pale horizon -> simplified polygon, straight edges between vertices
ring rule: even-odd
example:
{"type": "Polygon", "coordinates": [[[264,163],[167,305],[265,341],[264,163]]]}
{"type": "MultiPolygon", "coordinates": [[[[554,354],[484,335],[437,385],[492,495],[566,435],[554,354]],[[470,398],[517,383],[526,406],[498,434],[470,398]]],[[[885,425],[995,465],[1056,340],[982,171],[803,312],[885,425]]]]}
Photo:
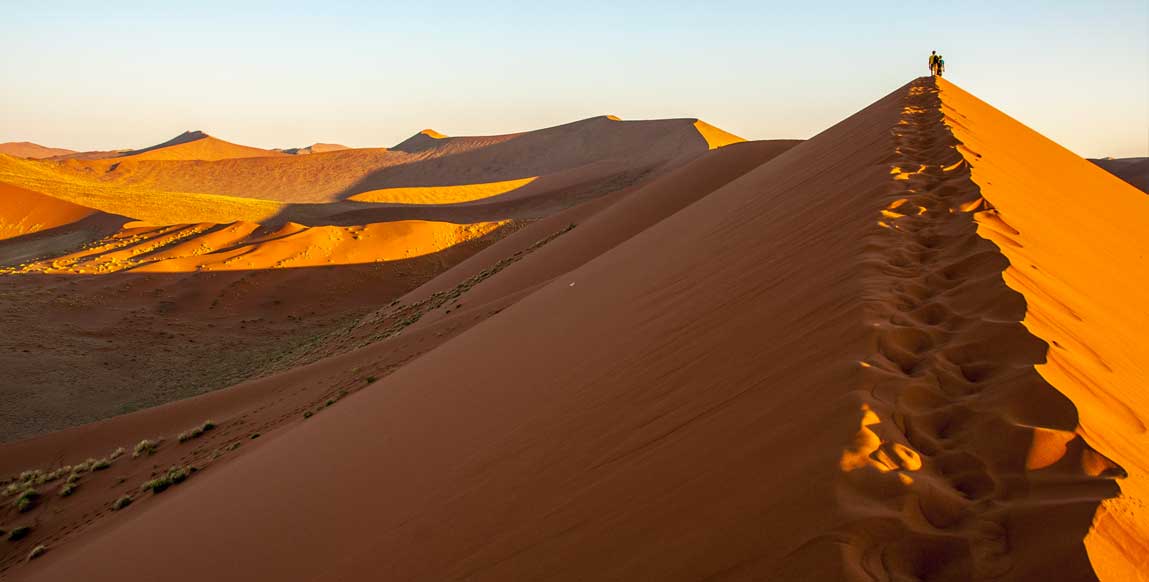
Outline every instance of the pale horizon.
{"type": "Polygon", "coordinates": [[[0,90],[0,142],[23,141],[76,150],[140,148],[160,143],[188,130],[200,130],[226,141],[264,148],[302,147],[318,142],[360,147],[390,147],[426,127],[450,135],[491,135],[533,130],[611,113],[625,119],[698,118],[747,139],[807,139],[924,73],[931,48],[946,56],[948,79],[1083,157],[1149,156],[1149,47],[1145,33],[1149,10],[1142,2],[1109,1],[1086,6],[1065,2],[1030,5],[969,4],[936,15],[896,4],[857,6],[847,3],[777,8],[736,1],[702,8],[684,3],[591,3],[583,6],[441,3],[433,7],[382,7],[356,2],[329,2],[320,15],[306,4],[205,2],[176,8],[126,1],[110,9],[72,2],[9,8],[9,18],[0,27],[9,45],[1,68],[7,81],[0,90]],[[1089,43],[1058,43],[1064,38],[1089,39],[1089,43]]]}

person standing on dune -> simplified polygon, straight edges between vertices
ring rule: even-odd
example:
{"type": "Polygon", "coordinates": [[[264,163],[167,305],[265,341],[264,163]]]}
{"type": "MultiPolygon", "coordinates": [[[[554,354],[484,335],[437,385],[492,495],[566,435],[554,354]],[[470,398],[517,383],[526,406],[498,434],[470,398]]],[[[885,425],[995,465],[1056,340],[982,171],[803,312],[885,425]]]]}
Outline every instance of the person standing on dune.
{"type": "Polygon", "coordinates": [[[935,51],[931,51],[931,54],[929,58],[929,68],[931,76],[937,74],[937,64],[939,57],[935,51]]]}
{"type": "Polygon", "coordinates": [[[944,58],[939,54],[937,57],[935,65],[936,76],[942,77],[945,67],[944,58]]]}

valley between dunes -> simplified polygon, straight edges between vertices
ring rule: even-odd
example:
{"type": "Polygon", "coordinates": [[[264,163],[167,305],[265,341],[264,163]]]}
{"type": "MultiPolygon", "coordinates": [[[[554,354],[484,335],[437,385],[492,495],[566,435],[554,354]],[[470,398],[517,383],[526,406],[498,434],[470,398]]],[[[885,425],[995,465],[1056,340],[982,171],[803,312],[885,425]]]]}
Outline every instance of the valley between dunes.
{"type": "Polygon", "coordinates": [[[695,119],[625,121],[606,116],[520,134],[453,138],[428,129],[390,148],[253,149],[193,131],[151,148],[78,153],[17,143],[0,160],[0,379],[1,578],[32,581],[213,580],[1147,580],[1149,546],[1149,343],[1142,337],[1149,326],[1149,197],[945,80],[921,77],[808,140],[747,141],[695,119]]]}

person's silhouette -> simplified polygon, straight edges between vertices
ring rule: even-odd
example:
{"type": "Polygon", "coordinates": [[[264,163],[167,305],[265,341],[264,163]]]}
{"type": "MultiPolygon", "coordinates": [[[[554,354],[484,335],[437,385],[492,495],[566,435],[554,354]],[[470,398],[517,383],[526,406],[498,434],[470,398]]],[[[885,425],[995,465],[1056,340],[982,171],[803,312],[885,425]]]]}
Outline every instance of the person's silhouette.
{"type": "Polygon", "coordinates": [[[931,75],[935,75],[939,74],[937,65],[940,57],[935,51],[931,51],[931,54],[929,58],[929,69],[931,75]]]}

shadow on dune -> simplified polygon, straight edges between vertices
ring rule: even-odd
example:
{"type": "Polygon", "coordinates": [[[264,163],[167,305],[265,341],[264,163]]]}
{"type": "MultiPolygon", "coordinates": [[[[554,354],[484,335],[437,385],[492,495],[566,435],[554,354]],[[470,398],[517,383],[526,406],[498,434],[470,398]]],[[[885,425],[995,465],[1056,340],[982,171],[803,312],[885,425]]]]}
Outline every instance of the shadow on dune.
{"type": "Polygon", "coordinates": [[[605,174],[618,173],[634,167],[656,166],[684,155],[705,153],[709,148],[708,143],[693,126],[694,120],[686,119],[647,121],[618,121],[602,116],[540,130],[507,136],[426,138],[434,142],[413,148],[397,149],[421,159],[373,171],[339,193],[335,198],[344,200],[354,195],[381,188],[446,186],[496,182],[572,171],[609,160],[617,167],[607,171],[588,172],[601,178],[605,174]]]}
{"type": "Polygon", "coordinates": [[[138,273],[127,271],[97,275],[11,274],[0,278],[0,367],[8,372],[0,378],[0,392],[9,404],[0,409],[0,441],[24,438],[207,392],[259,376],[275,366],[277,356],[333,328],[389,303],[515,230],[511,226],[429,255],[389,262],[319,267],[173,273],[138,273]]]}

